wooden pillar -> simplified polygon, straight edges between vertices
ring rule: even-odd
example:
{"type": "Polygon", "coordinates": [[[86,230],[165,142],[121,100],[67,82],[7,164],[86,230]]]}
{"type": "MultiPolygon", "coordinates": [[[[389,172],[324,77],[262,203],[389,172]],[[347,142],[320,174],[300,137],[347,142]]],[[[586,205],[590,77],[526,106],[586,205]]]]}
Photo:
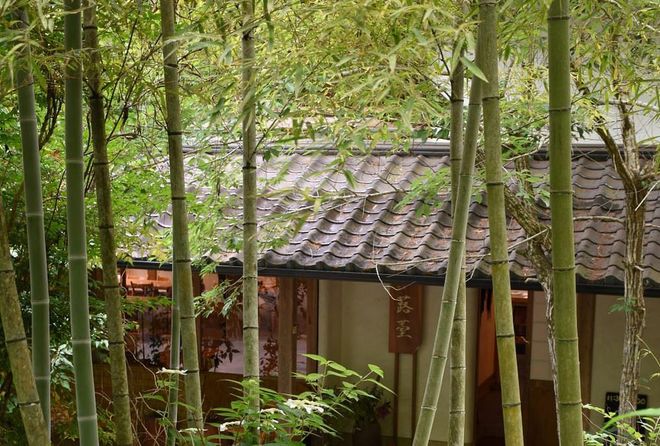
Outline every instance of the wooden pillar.
{"type": "Polygon", "coordinates": [[[279,393],[291,394],[293,391],[293,372],[295,371],[296,347],[295,323],[296,309],[296,304],[294,282],[292,278],[279,277],[278,280],[279,293],[277,303],[278,319],[278,385],[277,389],[279,393]]]}
{"type": "Polygon", "coordinates": [[[578,328],[579,346],[580,373],[582,397],[582,403],[591,403],[592,364],[593,362],[593,336],[595,321],[595,300],[596,296],[593,294],[578,294],[577,305],[578,328]]]}
{"type": "MultiPolygon", "coordinates": [[[[306,353],[317,354],[318,352],[318,280],[312,279],[300,279],[295,281],[295,296],[298,292],[298,287],[302,285],[306,293],[307,311],[306,324],[307,322],[306,333],[307,338],[306,347],[306,353]]],[[[314,360],[307,358],[306,365],[306,373],[318,372],[318,362],[314,360]]]]}

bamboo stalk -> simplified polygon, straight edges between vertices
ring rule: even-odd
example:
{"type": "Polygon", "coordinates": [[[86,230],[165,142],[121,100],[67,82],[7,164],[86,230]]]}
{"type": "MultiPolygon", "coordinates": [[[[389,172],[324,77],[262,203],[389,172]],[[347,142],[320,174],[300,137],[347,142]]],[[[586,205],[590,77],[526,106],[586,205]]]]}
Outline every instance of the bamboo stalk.
{"type": "MultiPolygon", "coordinates": [[[[171,333],[170,362],[169,366],[171,370],[177,370],[180,366],[181,330],[180,319],[180,311],[178,295],[175,291],[177,286],[177,270],[173,268],[173,285],[171,319],[171,333]]],[[[176,432],[178,417],[179,374],[171,374],[170,382],[168,392],[168,407],[167,412],[168,424],[166,433],[167,445],[172,446],[176,445],[176,432]]]]}
{"type": "Polygon", "coordinates": [[[484,128],[484,141],[486,161],[485,166],[488,203],[488,215],[491,257],[491,272],[495,309],[496,336],[504,425],[505,441],[508,446],[523,445],[523,433],[521,407],[511,296],[508,251],[508,239],[505,208],[501,150],[497,42],[497,0],[480,2],[480,17],[484,48],[481,69],[488,81],[484,86],[482,99],[484,128]]]}
{"type": "Polygon", "coordinates": [[[82,127],[82,71],[80,59],[80,52],[82,44],[81,9],[81,0],[64,0],[64,37],[66,61],[65,70],[65,141],[66,155],[67,217],[70,312],[78,424],[81,445],[98,445],[98,434],[94,382],[93,378],[89,316],[84,189],[82,127]]]}
{"type": "Polygon", "coordinates": [[[187,219],[188,215],[187,210],[183,160],[181,110],[178,85],[179,81],[177,52],[178,44],[174,39],[175,35],[175,8],[173,0],[161,0],[161,27],[163,38],[163,59],[167,113],[167,123],[172,211],[173,267],[176,277],[174,292],[178,300],[180,313],[181,339],[183,346],[183,361],[186,372],[184,379],[188,423],[191,428],[197,428],[201,433],[203,427],[202,406],[197,337],[193,299],[192,276],[187,219]]]}
{"type": "Polygon", "coordinates": [[[569,0],[553,0],[548,11],[548,42],[550,139],[549,143],[550,161],[550,200],[552,232],[552,255],[554,308],[556,335],[558,387],[559,424],[560,445],[581,445],[583,440],[582,409],[579,368],[574,249],[571,156],[571,115],[569,17],[569,0]]]}
{"type": "MultiPolygon", "coordinates": [[[[452,326],[450,350],[450,363],[451,395],[449,421],[448,446],[463,446],[465,433],[465,393],[466,371],[466,303],[465,262],[463,261],[461,272],[455,312],[452,326]]],[[[452,214],[454,216],[460,178],[460,168],[463,157],[463,125],[464,83],[465,69],[459,59],[450,78],[451,86],[450,158],[452,214]]],[[[463,47],[459,53],[463,54],[463,47]]]]}
{"type": "Polygon", "coordinates": [[[11,258],[2,200],[0,194],[0,316],[4,333],[5,344],[8,355],[19,407],[29,446],[41,446],[50,444],[49,432],[40,403],[38,391],[30,359],[30,352],[27,342],[11,258]]]}
{"type": "MultiPolygon", "coordinates": [[[[26,211],[32,317],[32,364],[41,406],[46,424],[50,434],[50,368],[49,301],[48,278],[41,179],[39,138],[35,108],[34,83],[31,67],[31,54],[28,36],[18,54],[15,73],[23,154],[24,184],[26,211]]],[[[18,26],[23,32],[28,33],[27,14],[21,9],[16,12],[18,26]]]]}
{"type": "MultiPolygon", "coordinates": [[[[243,162],[243,285],[243,336],[245,353],[244,360],[244,378],[259,382],[259,347],[258,314],[258,278],[257,261],[258,251],[256,203],[257,182],[256,135],[256,108],[255,104],[256,82],[254,66],[255,58],[254,33],[254,0],[242,0],[243,31],[242,36],[242,85],[243,91],[242,114],[243,162]]],[[[259,405],[258,385],[248,387],[250,393],[248,398],[251,409],[258,411],[259,405]]]]}
{"type": "MultiPolygon", "coordinates": [[[[429,440],[439,397],[449,348],[451,330],[454,317],[456,302],[461,280],[461,272],[464,262],[465,240],[472,185],[481,108],[481,82],[473,76],[471,88],[465,137],[464,157],[462,161],[455,213],[453,221],[452,234],[448,264],[443,291],[442,307],[438,321],[431,360],[419,418],[413,441],[413,446],[426,446],[429,440]]],[[[477,41],[477,61],[480,57],[480,37],[477,41]]]]}
{"type": "Polygon", "coordinates": [[[122,303],[117,275],[117,264],[109,168],[106,141],[104,103],[100,80],[101,70],[101,59],[98,47],[96,4],[88,0],[84,0],[84,36],[85,46],[89,50],[89,64],[86,72],[89,89],[89,99],[91,135],[94,153],[94,168],[97,202],[98,220],[103,276],[102,291],[106,307],[112,389],[112,396],[115,431],[115,444],[125,446],[133,445],[133,441],[124,338],[122,303]]]}

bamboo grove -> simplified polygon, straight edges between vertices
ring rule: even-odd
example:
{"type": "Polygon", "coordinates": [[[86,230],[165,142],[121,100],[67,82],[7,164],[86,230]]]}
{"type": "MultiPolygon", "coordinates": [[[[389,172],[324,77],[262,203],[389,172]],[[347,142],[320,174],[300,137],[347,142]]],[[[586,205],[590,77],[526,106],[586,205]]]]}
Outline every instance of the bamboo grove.
{"type": "MultiPolygon", "coordinates": [[[[305,300],[296,294],[292,316],[286,302],[264,317],[262,253],[284,247],[323,211],[339,215],[363,193],[374,203],[391,192],[373,188],[357,193],[372,167],[365,159],[386,146],[388,176],[417,145],[446,140],[447,169],[392,185],[398,204],[387,211],[401,218],[398,206],[414,202],[415,217],[442,210],[452,224],[442,276],[427,279],[441,293],[422,297],[438,307],[433,326],[424,328],[418,376],[424,393],[411,399],[409,420],[413,446],[431,445],[437,439],[452,446],[478,441],[468,428],[476,418],[472,322],[477,307],[493,297],[495,384],[502,400],[497,402],[506,446],[534,444],[525,412],[512,285],[517,272],[511,259],[522,254],[535,277],[531,289],[545,298],[548,383],[552,385],[555,421],[560,446],[583,445],[595,427],[585,424],[591,379],[582,383],[573,155],[577,135],[590,134],[600,139],[625,191],[623,218],[592,216],[621,226],[625,245],[622,309],[626,323],[619,385],[622,415],[636,409],[636,395],[642,392],[646,324],[645,227],[658,185],[657,149],[642,149],[635,126],[640,112],[656,114],[658,98],[648,99],[647,81],[657,67],[651,9],[641,0],[630,3],[556,0],[531,5],[523,1],[0,1],[0,312],[4,345],[0,351],[0,437],[8,420],[23,426],[7,433],[7,441],[39,446],[70,437],[81,444],[129,446],[143,441],[146,430],[162,444],[207,444],[234,435],[236,444],[265,444],[268,430],[277,430],[271,418],[296,396],[267,390],[272,374],[264,368],[284,333],[273,321],[289,321],[294,344],[291,363],[278,369],[317,391],[305,394],[326,411],[314,433],[282,426],[292,444],[314,435],[343,435],[339,414],[352,403],[322,406],[329,392],[316,387],[322,381],[358,401],[369,384],[399,386],[399,356],[395,375],[364,382],[357,392],[343,379],[360,375],[322,357],[342,353],[315,338],[306,376],[300,373],[297,324],[314,324],[334,336],[326,318],[345,310],[319,303],[335,272],[332,264],[318,286],[314,313],[296,307],[305,300]],[[147,305],[131,298],[125,272],[143,261],[159,271],[171,271],[169,292],[156,291],[147,305]],[[228,408],[209,408],[207,372],[240,357],[241,371],[228,408]],[[222,354],[211,352],[201,326],[211,313],[223,318],[225,332],[233,315],[239,314],[240,346],[227,343],[222,354]],[[470,255],[467,250],[474,207],[486,204],[488,228],[481,228],[487,250],[470,255]],[[306,155],[324,155],[289,184],[281,173],[272,173],[275,158],[295,170],[306,155]],[[164,342],[148,336],[144,314],[168,311],[164,342]],[[486,277],[477,277],[488,291],[478,304],[474,290],[475,261],[488,266],[486,277]],[[531,172],[534,156],[548,156],[549,170],[538,175],[531,172]],[[144,372],[153,380],[153,393],[136,393],[144,372]],[[228,412],[242,410],[242,418],[221,430],[228,412]],[[150,347],[165,365],[142,364],[150,347]],[[520,226],[526,240],[511,242],[511,227],[520,226]],[[141,346],[129,346],[131,334],[142,330],[141,346]],[[106,398],[99,391],[107,369],[109,392],[106,398]],[[612,132],[613,113],[621,128],[612,132]],[[270,325],[270,339],[259,336],[270,325]]],[[[298,293],[290,276],[314,277],[318,266],[299,268],[291,261],[278,293],[298,293]]],[[[609,433],[622,446],[635,427],[635,418],[620,421],[609,433]]],[[[366,225],[367,208],[349,211],[351,224],[366,225]]],[[[302,242],[291,258],[328,247],[302,242]]],[[[342,244],[341,237],[359,237],[344,229],[332,233],[331,248],[342,244]]],[[[365,259],[376,250],[361,239],[354,251],[365,259]]],[[[403,263],[412,267],[438,260],[415,257],[403,263]]],[[[339,226],[328,218],[309,234],[339,226]]],[[[381,397],[386,402],[408,401],[398,395],[381,397]]]]}

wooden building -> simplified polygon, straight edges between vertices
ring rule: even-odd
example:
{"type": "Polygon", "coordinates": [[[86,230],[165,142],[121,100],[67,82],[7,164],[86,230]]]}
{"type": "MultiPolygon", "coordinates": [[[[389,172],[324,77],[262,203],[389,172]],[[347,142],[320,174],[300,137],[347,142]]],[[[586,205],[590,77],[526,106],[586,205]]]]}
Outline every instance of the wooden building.
{"type": "MultiPolygon", "coordinates": [[[[448,147],[443,141],[416,145],[407,154],[391,153],[390,146],[380,146],[369,155],[352,157],[338,170],[332,168],[336,156],[332,149],[300,150],[291,155],[260,162],[259,173],[263,190],[258,203],[262,234],[273,235],[267,227],[273,216],[286,214],[299,219],[284,243],[265,249],[260,258],[259,309],[262,372],[266,383],[288,393],[297,386],[290,373],[313,371],[314,363],[301,354],[315,352],[359,371],[372,362],[385,369],[385,384],[398,391],[390,397],[396,410],[383,421],[384,435],[408,445],[421,400],[439,309],[448,255],[451,222],[448,190],[410,201],[406,197],[412,187],[448,165],[448,147]]],[[[618,391],[618,367],[622,353],[623,313],[609,311],[623,294],[623,187],[602,146],[582,145],[574,148],[575,223],[579,329],[583,401],[605,407],[607,393],[618,391]]],[[[475,445],[503,445],[490,273],[486,193],[477,192],[471,207],[467,235],[468,308],[467,335],[467,443],[475,445]]],[[[530,445],[557,445],[545,319],[545,299],[531,263],[524,257],[527,236],[513,219],[508,222],[515,330],[526,437],[530,445]]],[[[130,373],[144,378],[132,380],[133,392],[169,361],[169,309],[157,304],[171,295],[170,265],[149,259],[148,247],[138,247],[131,263],[119,266],[128,301],[155,303],[129,316],[135,323],[127,334],[127,343],[133,366],[130,373]]],[[[227,404],[232,392],[226,378],[240,379],[242,347],[240,304],[223,316],[220,302],[197,320],[205,408],[227,404]]],[[[645,279],[648,321],[660,319],[660,188],[649,193],[645,245],[645,279]]],[[[210,275],[195,273],[194,294],[216,299],[232,297],[232,285],[241,273],[241,254],[220,249],[206,259],[218,265],[210,275]]],[[[449,380],[446,374],[431,443],[440,445],[446,442],[449,404],[449,380]]],[[[648,361],[643,362],[641,391],[649,406],[660,404],[660,386],[649,381],[657,366],[648,361]]],[[[542,150],[529,158],[531,173],[543,182],[549,160],[542,150]]],[[[644,340],[652,351],[660,352],[660,327],[649,322],[644,340]]],[[[541,221],[549,224],[549,210],[539,188],[535,188],[535,208],[541,221]]],[[[170,226],[168,211],[153,217],[164,230],[170,226]]],[[[200,196],[208,193],[210,187],[200,180],[194,183],[200,196]]],[[[96,372],[102,383],[109,379],[100,365],[96,372]]],[[[226,215],[240,215],[240,209],[228,210],[226,215]]],[[[219,232],[228,223],[218,221],[219,232]]],[[[594,426],[601,421],[593,415],[594,426]]]]}

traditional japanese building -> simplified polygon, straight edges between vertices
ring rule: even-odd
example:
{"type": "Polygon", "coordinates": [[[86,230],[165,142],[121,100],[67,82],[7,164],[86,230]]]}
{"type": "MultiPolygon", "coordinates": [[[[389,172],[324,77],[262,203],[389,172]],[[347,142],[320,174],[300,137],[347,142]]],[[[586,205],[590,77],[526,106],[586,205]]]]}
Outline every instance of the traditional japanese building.
{"type": "MultiPolygon", "coordinates": [[[[259,317],[263,376],[267,382],[285,392],[298,388],[290,372],[312,372],[316,364],[301,354],[317,353],[356,370],[365,370],[370,362],[385,369],[385,383],[397,393],[388,397],[394,409],[382,423],[384,435],[406,444],[412,436],[425,382],[446,272],[451,228],[449,188],[409,199],[409,192],[449,165],[448,146],[444,141],[415,144],[407,153],[393,152],[390,146],[378,146],[371,154],[351,157],[338,165],[335,150],[310,146],[258,163],[262,191],[258,201],[262,241],[282,240],[265,247],[259,261],[259,317]]],[[[624,189],[603,147],[593,143],[574,146],[573,170],[579,334],[583,401],[602,407],[610,405],[618,393],[624,319],[622,311],[611,311],[624,293],[624,189]]],[[[503,444],[489,257],[487,198],[478,181],[469,216],[466,248],[467,284],[467,443],[477,445],[503,444]]],[[[525,428],[529,445],[557,445],[551,375],[545,319],[546,303],[533,266],[525,255],[529,238],[513,218],[508,221],[513,309],[525,428]]],[[[221,303],[216,310],[206,311],[197,322],[205,408],[227,404],[232,392],[226,378],[239,379],[242,372],[242,341],[240,304],[223,314],[221,303]]],[[[136,322],[127,334],[133,391],[152,376],[153,370],[169,364],[169,307],[155,305],[129,316],[136,322]]],[[[660,354],[660,350],[660,311],[660,188],[654,188],[647,197],[644,269],[648,322],[644,340],[650,350],[660,354]]],[[[135,248],[133,262],[120,265],[121,278],[129,301],[169,299],[172,282],[169,264],[150,259],[149,246],[135,248]]],[[[210,274],[195,273],[195,295],[216,289],[215,298],[232,296],[232,285],[241,275],[241,254],[224,249],[210,249],[205,258],[216,266],[210,274]]],[[[531,191],[523,191],[541,222],[549,225],[549,210],[542,189],[548,169],[547,153],[541,150],[528,157],[530,172],[539,182],[531,191]]],[[[446,372],[431,443],[441,445],[447,440],[450,381],[446,372]]],[[[643,361],[640,393],[648,407],[660,405],[660,385],[650,381],[659,366],[650,359],[643,361]]],[[[218,220],[218,231],[227,230],[241,214],[236,202],[218,220]]],[[[191,184],[201,198],[213,192],[213,187],[190,171],[191,184]]],[[[171,226],[168,212],[153,216],[157,225],[165,230],[171,226]]],[[[104,370],[97,368],[97,380],[110,382],[104,370]]]]}

